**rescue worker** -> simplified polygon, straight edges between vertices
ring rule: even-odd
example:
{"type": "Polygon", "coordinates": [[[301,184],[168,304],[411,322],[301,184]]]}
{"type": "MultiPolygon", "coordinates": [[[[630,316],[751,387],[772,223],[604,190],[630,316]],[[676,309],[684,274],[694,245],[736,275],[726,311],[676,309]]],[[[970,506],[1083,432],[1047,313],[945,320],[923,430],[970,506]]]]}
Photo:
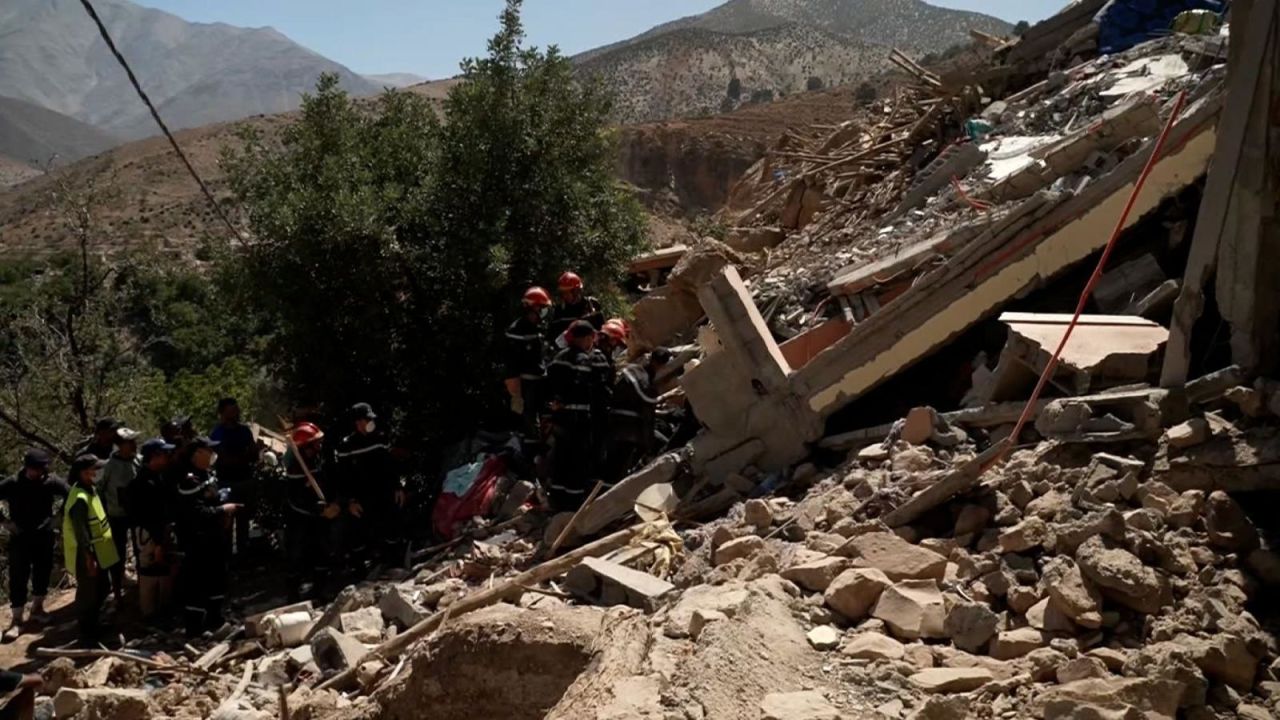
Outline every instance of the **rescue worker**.
{"type": "Polygon", "coordinates": [[[545,289],[536,286],[528,289],[522,299],[523,314],[508,327],[505,333],[505,346],[506,386],[511,398],[511,411],[522,418],[522,438],[527,454],[536,454],[533,450],[541,441],[540,418],[543,411],[547,321],[553,302],[545,289]]]}
{"type": "Polygon", "coordinates": [[[32,720],[36,717],[35,706],[36,694],[43,688],[44,682],[43,677],[37,673],[25,674],[9,671],[0,671],[0,701],[0,720],[32,720]]]}
{"type": "Polygon", "coordinates": [[[171,605],[173,593],[174,550],[173,523],[177,500],[176,492],[167,471],[172,461],[175,446],[162,438],[150,439],[140,447],[141,465],[135,478],[128,491],[129,507],[134,529],[133,533],[137,563],[140,610],[144,621],[153,621],[171,605]]]}
{"type": "Polygon", "coordinates": [[[249,522],[256,495],[253,478],[260,457],[258,445],[251,429],[241,421],[241,410],[235,398],[226,397],[219,400],[217,404],[218,425],[211,430],[209,438],[218,443],[218,463],[216,469],[220,487],[229,490],[229,498],[246,509],[234,517],[234,554],[242,558],[247,551],[249,539],[249,522]]]}
{"type": "Polygon", "coordinates": [[[121,426],[116,432],[116,448],[104,466],[99,477],[97,490],[108,517],[120,562],[115,565],[110,572],[111,589],[119,608],[123,592],[128,541],[130,534],[130,520],[126,506],[126,494],[138,471],[137,442],[140,432],[121,426]]]}
{"type": "Polygon", "coordinates": [[[217,443],[205,437],[197,437],[189,442],[185,449],[189,454],[176,473],[178,501],[175,516],[175,527],[183,554],[178,579],[178,591],[182,597],[184,622],[188,636],[193,637],[221,628],[228,574],[227,537],[232,517],[240,508],[238,504],[227,502],[226,493],[220,490],[215,470],[217,443]]]}
{"type": "Polygon", "coordinates": [[[387,437],[378,427],[376,414],[368,403],[356,403],[348,413],[354,431],[342,439],[334,453],[351,520],[352,560],[358,572],[367,572],[374,563],[385,567],[400,567],[403,563],[404,555],[402,514],[408,500],[403,480],[398,474],[387,437]]]}
{"type": "Polygon", "coordinates": [[[656,448],[655,420],[658,398],[655,382],[657,375],[671,360],[671,351],[660,347],[650,352],[644,363],[627,364],[620,372],[613,391],[609,422],[609,437],[607,445],[605,480],[607,486],[611,486],[631,473],[640,462],[652,456],[656,448]]]}
{"type": "Polygon", "coordinates": [[[602,327],[597,340],[597,346],[609,361],[612,373],[610,378],[611,384],[616,376],[616,370],[619,363],[624,361],[627,348],[628,330],[624,321],[616,317],[605,322],[602,327]]]}
{"type": "MultiPolygon", "coordinates": [[[[565,332],[573,322],[580,319],[589,322],[595,330],[600,330],[603,326],[605,319],[600,302],[596,299],[585,294],[583,281],[580,276],[568,270],[559,277],[558,284],[560,302],[554,310],[548,328],[549,335],[555,341],[559,342],[565,332]]],[[[559,345],[561,350],[565,345],[559,345]]]]}
{"type": "Polygon", "coordinates": [[[548,380],[553,416],[553,447],[551,453],[551,478],[549,498],[554,508],[563,511],[574,510],[581,506],[600,470],[601,445],[611,394],[609,362],[595,346],[597,331],[588,320],[576,320],[566,332],[568,347],[556,355],[548,368],[548,380]]]}
{"type": "Polygon", "coordinates": [[[122,426],[116,419],[108,417],[99,419],[95,424],[94,432],[76,452],[75,457],[85,454],[91,454],[104,461],[110,458],[115,446],[117,430],[122,426]]]}
{"type": "Polygon", "coordinates": [[[338,546],[338,525],[342,510],[338,488],[324,464],[323,449],[324,434],[314,423],[302,422],[293,428],[290,434],[293,446],[288,453],[285,466],[286,498],[285,540],[288,569],[286,575],[290,602],[295,602],[306,596],[318,598],[323,594],[331,568],[330,561],[338,546]]]}
{"type": "Polygon", "coordinates": [[[7,501],[9,512],[7,519],[0,514],[9,531],[9,597],[12,613],[12,624],[4,633],[4,640],[17,639],[25,614],[29,580],[32,601],[31,615],[34,620],[46,618],[44,603],[49,584],[55,548],[55,537],[53,520],[55,500],[65,498],[70,490],[65,481],[49,472],[51,456],[43,450],[33,449],[25,453],[22,470],[0,482],[0,500],[7,501]]]}
{"type": "Polygon", "coordinates": [[[122,560],[117,553],[107,514],[95,487],[98,474],[105,462],[93,454],[86,453],[77,457],[71,465],[70,476],[73,482],[64,507],[62,532],[65,566],[76,579],[75,606],[78,623],[80,643],[85,647],[97,647],[100,627],[100,609],[109,592],[108,572],[122,560]]]}

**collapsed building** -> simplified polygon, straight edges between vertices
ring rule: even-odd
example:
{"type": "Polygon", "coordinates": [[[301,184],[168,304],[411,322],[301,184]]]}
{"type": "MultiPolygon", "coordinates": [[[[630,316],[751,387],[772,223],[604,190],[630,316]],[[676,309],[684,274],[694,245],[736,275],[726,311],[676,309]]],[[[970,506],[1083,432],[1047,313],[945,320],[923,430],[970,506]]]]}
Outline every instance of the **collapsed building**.
{"type": "Polygon", "coordinates": [[[787,134],[738,184],[725,211],[727,239],[662,250],[635,262],[648,293],[636,306],[637,345],[678,344],[682,376],[668,378],[667,399],[687,404],[702,427],[698,436],[569,515],[549,522],[509,508],[418,554],[419,565],[400,580],[351,587],[328,607],[265,607],[245,619],[242,634],[178,657],[107,652],[82,671],[54,650],[58,716],[363,718],[460,717],[661,719],[1012,718],[1274,718],[1280,709],[1280,647],[1275,632],[1280,563],[1269,493],[1280,490],[1280,381],[1271,379],[1278,355],[1276,94],[1280,25],[1276,3],[1235,2],[1229,26],[1130,42],[1103,12],[1143,18],[1137,3],[1080,1],[1009,43],[978,35],[984,61],[938,74],[894,53],[907,85],[824,134],[787,134]],[[140,674],[170,678],[152,693],[138,688],[140,674]],[[1111,259],[1094,283],[1090,275],[1104,251],[1111,259]]]}

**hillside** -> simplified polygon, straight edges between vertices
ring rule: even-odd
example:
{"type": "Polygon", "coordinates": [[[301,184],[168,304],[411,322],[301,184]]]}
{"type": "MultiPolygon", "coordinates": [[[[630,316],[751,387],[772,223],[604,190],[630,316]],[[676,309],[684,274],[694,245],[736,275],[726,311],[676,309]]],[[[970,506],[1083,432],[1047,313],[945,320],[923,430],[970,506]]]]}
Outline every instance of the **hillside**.
{"type": "Polygon", "coordinates": [[[427,78],[410,73],[386,73],[384,74],[374,74],[364,75],[365,79],[380,87],[404,88],[429,82],[427,78]]]}
{"type": "Polygon", "coordinates": [[[934,7],[918,0],[732,0],[706,13],[663,24],[633,38],[575,56],[583,75],[595,75],[620,94],[616,119],[623,123],[646,122],[732,110],[746,103],[802,92],[812,86],[829,87],[861,81],[879,72],[889,48],[896,47],[914,56],[937,52],[970,40],[970,28],[998,35],[1009,33],[1009,23],[981,14],[934,7]],[[730,82],[736,77],[735,92],[730,96],[730,82]]]}
{"type": "MultiPolygon", "coordinates": [[[[314,87],[317,76],[323,72],[337,72],[345,89],[357,95],[375,94],[381,86],[299,45],[271,28],[241,28],[219,23],[191,23],[173,15],[122,0],[98,0],[97,9],[126,56],[143,78],[144,86],[172,128],[190,128],[259,114],[284,112],[297,107],[300,94],[314,87]]],[[[0,4],[0,95],[17,98],[70,116],[124,138],[152,136],[155,126],[77,0],[6,0],[0,4]]]]}
{"type": "Polygon", "coordinates": [[[0,96],[0,154],[26,164],[44,166],[57,155],[58,162],[65,164],[102,151],[119,144],[119,139],[79,120],[14,98],[0,96]]]}
{"type": "Polygon", "coordinates": [[[0,155],[0,191],[11,186],[24,182],[40,175],[41,171],[32,166],[5,156],[0,155]]]}

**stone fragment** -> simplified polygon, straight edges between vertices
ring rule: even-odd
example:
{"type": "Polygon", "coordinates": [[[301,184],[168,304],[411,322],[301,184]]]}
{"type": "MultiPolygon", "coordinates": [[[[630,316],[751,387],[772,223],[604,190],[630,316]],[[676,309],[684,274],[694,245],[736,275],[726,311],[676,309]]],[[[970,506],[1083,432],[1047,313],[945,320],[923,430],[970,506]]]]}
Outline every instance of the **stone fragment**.
{"type": "Polygon", "coordinates": [[[1074,624],[1051,597],[1045,597],[1026,611],[1025,616],[1028,623],[1032,628],[1051,633],[1061,633],[1074,634],[1076,629],[1074,624]]]}
{"type": "Polygon", "coordinates": [[[1241,704],[1236,707],[1236,713],[1240,720],[1274,720],[1274,715],[1263,706],[1251,704],[1241,704]]]}
{"type": "Polygon", "coordinates": [[[1010,608],[1016,612],[1021,613],[1025,613],[1033,606],[1040,601],[1040,594],[1034,587],[1026,586],[1016,586],[1008,589],[1006,599],[1010,608]]]}
{"type": "Polygon", "coordinates": [[[744,504],[744,522],[759,532],[767,531],[773,525],[773,513],[768,503],[764,500],[758,498],[749,500],[744,504]]]}
{"type": "Polygon", "coordinates": [[[696,636],[694,614],[699,611],[713,611],[719,613],[724,617],[732,618],[739,614],[749,601],[749,591],[743,588],[705,585],[700,585],[685,591],[669,612],[663,630],[666,637],[677,638],[696,636]]]}
{"type": "Polygon", "coordinates": [[[1171,447],[1179,449],[1186,449],[1204,443],[1210,438],[1211,430],[1207,421],[1203,418],[1194,418],[1167,429],[1164,434],[1164,441],[1171,447]]]}
{"type": "Polygon", "coordinates": [[[1237,502],[1226,493],[1220,490],[1212,492],[1208,498],[1205,515],[1205,522],[1210,542],[1214,546],[1232,552],[1246,554],[1258,548],[1260,543],[1258,534],[1252,522],[1237,502]]]}
{"type": "Polygon", "coordinates": [[[1088,651],[1087,655],[1102,661],[1107,668],[1113,672],[1119,672],[1123,667],[1129,656],[1126,651],[1108,647],[1100,647],[1088,651]]]}
{"type": "Polygon", "coordinates": [[[969,504],[962,507],[958,515],[954,526],[953,535],[960,536],[978,532],[985,528],[991,517],[991,512],[983,505],[969,504]]]}
{"type": "Polygon", "coordinates": [[[937,422],[937,413],[932,407],[917,407],[910,410],[904,419],[900,439],[912,445],[923,445],[932,438],[937,422]]]}
{"type": "Polygon", "coordinates": [[[823,592],[827,590],[835,579],[847,568],[849,563],[847,559],[838,557],[825,556],[788,568],[782,572],[782,577],[795,583],[801,587],[812,592],[823,592]]]}
{"type": "Polygon", "coordinates": [[[857,453],[857,460],[870,464],[879,464],[884,462],[890,458],[891,454],[890,450],[881,444],[875,444],[862,449],[857,453]]]}
{"type": "Polygon", "coordinates": [[[927,447],[909,446],[904,449],[899,449],[893,456],[891,462],[892,469],[899,472],[912,473],[923,473],[933,468],[933,454],[927,447]]]}
{"type": "Polygon", "coordinates": [[[687,636],[695,640],[697,640],[705,628],[714,623],[726,621],[730,618],[726,613],[712,609],[698,608],[693,611],[689,618],[687,629],[687,636]]]}
{"type": "Polygon", "coordinates": [[[854,621],[863,619],[880,598],[884,590],[892,584],[887,575],[876,568],[854,568],[843,572],[833,580],[824,593],[824,600],[826,605],[848,619],[854,621]]]}
{"type": "Polygon", "coordinates": [[[731,540],[716,548],[714,554],[714,560],[716,567],[740,559],[746,559],[765,550],[766,545],[763,539],[755,535],[750,535],[731,540]]]}
{"type": "Polygon", "coordinates": [[[1070,660],[1064,653],[1049,647],[1034,649],[1018,661],[1022,666],[1027,668],[1034,682],[1048,682],[1056,679],[1058,668],[1070,660]]]}
{"type": "Polygon", "coordinates": [[[1164,517],[1156,511],[1148,508],[1142,508],[1124,513],[1125,523],[1129,528],[1149,532],[1157,531],[1164,524],[1164,517]]]}
{"type": "Polygon", "coordinates": [[[935,580],[906,580],[884,589],[875,605],[872,615],[886,623],[894,635],[902,639],[944,638],[945,607],[943,597],[935,580]]]}
{"type": "Polygon", "coordinates": [[[1235,635],[1227,633],[1216,633],[1210,638],[1199,638],[1184,634],[1176,637],[1175,642],[1187,649],[1193,661],[1209,679],[1228,684],[1235,689],[1245,692],[1252,688],[1257,670],[1259,659],[1252,654],[1245,640],[1235,635]]]}
{"type": "Polygon", "coordinates": [[[370,606],[340,615],[340,625],[342,633],[360,643],[377,644],[381,642],[385,624],[381,610],[378,606],[370,606]]]}
{"type": "Polygon", "coordinates": [[[1103,678],[1111,676],[1111,672],[1101,660],[1086,655],[1072,659],[1058,667],[1056,674],[1057,681],[1063,684],[1093,678],[1103,678]]]}
{"type": "Polygon", "coordinates": [[[990,656],[999,660],[1010,660],[1025,656],[1032,651],[1048,644],[1048,638],[1040,631],[1034,628],[1027,627],[998,633],[990,645],[990,656]]]}
{"type": "Polygon", "coordinates": [[[651,574],[600,558],[586,558],[567,573],[565,585],[570,592],[584,599],[606,606],[625,605],[647,611],[654,611],[665,597],[675,590],[674,585],[651,574]]]}
{"type": "Polygon", "coordinates": [[[1171,506],[1167,518],[1168,523],[1175,528],[1183,528],[1192,527],[1203,515],[1206,502],[1206,496],[1203,490],[1189,490],[1183,492],[1171,506]]]}
{"type": "Polygon", "coordinates": [[[412,591],[404,590],[397,586],[389,586],[379,600],[378,607],[385,619],[398,624],[403,628],[411,627],[427,617],[428,612],[414,601],[416,593],[412,591]]]}
{"type": "Polygon", "coordinates": [[[1106,537],[1116,541],[1123,541],[1125,534],[1124,516],[1113,507],[1101,511],[1093,512],[1078,520],[1058,526],[1055,533],[1055,549],[1060,554],[1073,554],[1082,543],[1093,537],[1106,537]]]}
{"type": "Polygon", "coordinates": [[[995,680],[990,670],[978,667],[968,668],[933,668],[919,671],[909,677],[909,682],[924,692],[941,694],[971,692],[995,680]]]}
{"type": "Polygon", "coordinates": [[[807,638],[811,646],[818,650],[825,651],[832,650],[840,646],[841,634],[836,628],[828,625],[823,625],[812,629],[807,634],[807,638]]]}
{"type": "Polygon", "coordinates": [[[1085,703],[1073,700],[1055,700],[1046,704],[1043,710],[1043,720],[1152,720],[1146,714],[1134,707],[1122,704],[1104,706],[1085,703]]]}
{"type": "Polygon", "coordinates": [[[847,641],[841,649],[841,654],[855,659],[878,660],[898,660],[903,659],[905,652],[905,646],[897,640],[877,632],[869,632],[856,635],[847,641]]]}
{"type": "Polygon", "coordinates": [[[1128,659],[1122,670],[1125,675],[1135,677],[1159,678],[1174,683],[1175,701],[1179,707],[1190,708],[1205,705],[1209,683],[1194,661],[1188,648],[1171,640],[1147,644],[1128,659]]]}
{"type": "Polygon", "coordinates": [[[839,720],[840,715],[837,709],[829,703],[821,693],[814,691],[801,691],[786,693],[773,693],[765,696],[761,704],[761,720],[839,720]]]}
{"type": "Polygon", "coordinates": [[[1036,517],[1026,519],[1002,533],[999,537],[999,545],[1001,553],[1020,553],[1029,551],[1035,548],[1053,546],[1053,536],[1047,524],[1041,519],[1036,517]]]}
{"type": "Polygon", "coordinates": [[[963,603],[952,607],[944,622],[944,631],[956,647],[967,652],[980,652],[997,630],[999,623],[999,618],[987,605],[979,603],[963,603]]]}
{"type": "Polygon", "coordinates": [[[1078,566],[1066,558],[1060,557],[1046,565],[1043,578],[1049,596],[1063,613],[1075,623],[1083,627],[1094,629],[1102,626],[1102,596],[1095,586],[1084,578],[1078,566]]]}
{"type": "Polygon", "coordinates": [[[921,579],[942,579],[947,561],[944,556],[912,544],[892,533],[884,532],[871,532],[851,538],[847,544],[844,554],[857,558],[867,565],[879,569],[892,580],[921,579]]]}
{"type": "MultiPolygon", "coordinates": [[[[1058,703],[1074,703],[1078,705],[1092,705],[1107,708],[1122,708],[1128,705],[1145,715],[1139,716],[1152,720],[1156,718],[1174,719],[1178,706],[1178,685],[1173,681],[1149,678],[1128,678],[1113,677],[1107,678],[1082,680],[1049,688],[1033,697],[1030,707],[1031,714],[1036,717],[1048,717],[1044,709],[1058,703]]],[[[1062,715],[1056,717],[1071,717],[1062,715]]]]}
{"type": "Polygon", "coordinates": [[[314,661],[322,671],[341,671],[357,667],[369,650],[362,643],[332,628],[324,628],[311,639],[311,647],[314,661]]]}
{"type": "Polygon", "coordinates": [[[1155,570],[1147,567],[1135,556],[1124,549],[1107,546],[1101,537],[1094,537],[1082,544],[1076,554],[1076,559],[1083,574],[1100,588],[1103,594],[1132,609],[1145,614],[1153,614],[1172,602],[1172,593],[1167,579],[1155,570]]]}
{"type": "Polygon", "coordinates": [[[61,718],[75,717],[79,720],[147,720],[153,716],[153,708],[144,690],[111,688],[79,688],[63,687],[55,694],[53,702],[56,717],[61,718]]]}

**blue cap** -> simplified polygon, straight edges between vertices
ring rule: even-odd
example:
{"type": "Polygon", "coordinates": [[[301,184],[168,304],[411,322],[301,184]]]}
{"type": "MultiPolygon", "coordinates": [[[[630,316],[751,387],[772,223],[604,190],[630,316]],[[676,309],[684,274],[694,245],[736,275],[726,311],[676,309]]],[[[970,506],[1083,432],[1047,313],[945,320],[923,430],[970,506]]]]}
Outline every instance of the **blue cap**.
{"type": "Polygon", "coordinates": [[[170,452],[177,448],[175,445],[167,442],[161,438],[154,438],[147,441],[141,446],[140,451],[142,457],[148,458],[157,453],[162,452],[170,452]]]}

